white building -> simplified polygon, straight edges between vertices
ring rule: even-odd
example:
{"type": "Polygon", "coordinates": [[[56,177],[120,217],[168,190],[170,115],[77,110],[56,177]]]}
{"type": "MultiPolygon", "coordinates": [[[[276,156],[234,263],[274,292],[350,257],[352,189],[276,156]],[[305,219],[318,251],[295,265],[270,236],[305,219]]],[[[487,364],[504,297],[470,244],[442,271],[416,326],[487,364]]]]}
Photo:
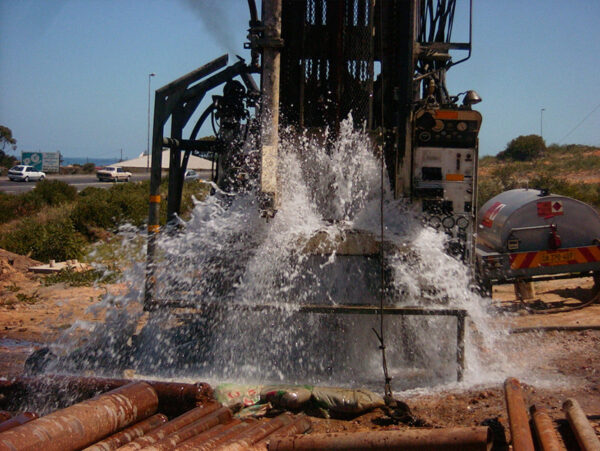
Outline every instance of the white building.
{"type": "MultiPolygon", "coordinates": [[[[151,167],[151,154],[149,160],[146,154],[142,154],[134,159],[119,162],[111,165],[112,166],[122,167],[131,172],[140,172],[145,171],[147,167],[151,167]]],[[[193,169],[197,171],[210,171],[213,163],[209,160],[191,155],[188,160],[187,169],[193,169]]],[[[170,153],[168,149],[162,151],[162,163],[161,161],[162,170],[168,170],[170,161],[170,153]]]]}

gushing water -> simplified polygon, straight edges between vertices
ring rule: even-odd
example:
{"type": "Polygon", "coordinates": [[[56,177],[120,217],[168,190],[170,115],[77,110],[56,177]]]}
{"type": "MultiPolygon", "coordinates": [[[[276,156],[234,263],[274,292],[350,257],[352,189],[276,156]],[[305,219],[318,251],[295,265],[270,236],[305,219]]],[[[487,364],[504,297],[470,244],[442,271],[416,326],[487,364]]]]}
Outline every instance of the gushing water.
{"type": "MultiPolygon", "coordinates": [[[[106,320],[100,326],[79,322],[55,345],[63,356],[58,363],[62,369],[89,370],[110,374],[129,367],[146,374],[197,378],[211,381],[296,382],[380,387],[383,378],[378,340],[372,330],[379,325],[377,315],[307,313],[300,311],[303,305],[380,304],[380,294],[385,287],[385,305],[466,309],[472,322],[477,346],[467,346],[467,381],[478,382],[499,363],[480,351],[493,348],[498,332],[493,329],[486,313],[486,301],[472,291],[467,268],[444,252],[445,235],[422,226],[408,206],[392,198],[388,185],[381,182],[381,164],[366,133],[353,129],[351,117],[342,123],[338,137],[285,134],[280,147],[280,203],[276,216],[268,221],[260,217],[257,198],[252,189],[234,196],[220,191],[195,205],[190,221],[181,221],[181,231],[160,235],[156,278],[157,302],[174,301],[186,307],[148,314],[142,311],[144,268],[143,258],[136,259],[124,275],[130,290],[123,296],[107,296],[99,307],[107,310],[106,320]],[[339,252],[339,244],[355,236],[385,246],[383,268],[378,254],[339,252]],[[385,244],[380,243],[382,212],[385,244]]],[[[456,376],[456,320],[449,316],[387,316],[383,319],[386,344],[395,389],[452,382],[456,376]]]]}

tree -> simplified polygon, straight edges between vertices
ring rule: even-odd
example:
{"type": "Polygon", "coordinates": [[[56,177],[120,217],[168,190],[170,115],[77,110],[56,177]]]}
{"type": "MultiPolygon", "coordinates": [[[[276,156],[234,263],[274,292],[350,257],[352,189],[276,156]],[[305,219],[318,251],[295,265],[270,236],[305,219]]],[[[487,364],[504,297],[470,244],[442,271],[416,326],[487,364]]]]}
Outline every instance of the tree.
{"type": "Polygon", "coordinates": [[[8,144],[12,149],[12,150],[16,150],[16,145],[17,141],[12,135],[12,131],[10,128],[0,125],[0,167],[10,168],[16,164],[19,161],[14,157],[5,153],[4,150],[8,144]]]}
{"type": "Polygon", "coordinates": [[[12,135],[12,130],[6,126],[0,125],[0,141],[1,149],[3,152],[8,144],[13,149],[11,150],[16,150],[17,146],[16,145],[17,141],[12,135]]]}
{"type": "Polygon", "coordinates": [[[500,160],[529,161],[539,158],[545,153],[546,149],[545,143],[542,137],[538,135],[522,135],[509,142],[505,150],[497,154],[497,158],[500,160]]]}

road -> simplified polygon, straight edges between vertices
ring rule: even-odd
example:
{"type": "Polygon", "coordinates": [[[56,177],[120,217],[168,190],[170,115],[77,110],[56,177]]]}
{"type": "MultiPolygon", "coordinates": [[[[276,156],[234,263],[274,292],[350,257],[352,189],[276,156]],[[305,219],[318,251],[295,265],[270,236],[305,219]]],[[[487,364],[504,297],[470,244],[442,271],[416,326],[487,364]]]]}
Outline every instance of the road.
{"type": "MultiPolygon", "coordinates": [[[[49,180],[60,180],[71,185],[76,187],[78,191],[80,191],[89,186],[93,186],[103,188],[108,188],[114,184],[111,182],[99,182],[94,174],[66,175],[58,175],[48,174],[46,178],[49,180]]],[[[17,182],[9,181],[7,177],[5,176],[0,177],[0,191],[11,194],[18,194],[32,190],[35,186],[37,182],[31,182],[27,183],[23,182],[17,182]]],[[[134,173],[131,178],[131,182],[140,181],[149,179],[150,175],[149,173],[134,173]]]]}

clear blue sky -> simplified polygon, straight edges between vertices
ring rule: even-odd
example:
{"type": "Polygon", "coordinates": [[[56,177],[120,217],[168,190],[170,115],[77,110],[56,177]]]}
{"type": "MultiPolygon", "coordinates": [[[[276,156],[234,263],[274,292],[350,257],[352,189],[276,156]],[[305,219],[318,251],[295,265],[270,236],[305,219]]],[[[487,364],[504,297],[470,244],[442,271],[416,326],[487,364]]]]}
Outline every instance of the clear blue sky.
{"type": "MultiPolygon", "coordinates": [[[[12,129],[20,151],[59,151],[70,157],[115,158],[122,148],[125,156],[134,157],[145,150],[147,137],[148,74],[154,71],[153,90],[227,52],[249,57],[242,45],[245,39],[248,17],[246,0],[0,0],[0,123],[12,129]]],[[[558,142],[600,104],[600,2],[596,0],[474,0],[474,49],[472,59],[450,70],[448,81],[451,94],[475,88],[484,100],[478,107],[484,117],[480,140],[481,154],[496,154],[515,136],[540,132],[540,109],[544,108],[544,137],[548,143],[558,142]]],[[[600,145],[600,107],[563,142],[600,145]]]]}

